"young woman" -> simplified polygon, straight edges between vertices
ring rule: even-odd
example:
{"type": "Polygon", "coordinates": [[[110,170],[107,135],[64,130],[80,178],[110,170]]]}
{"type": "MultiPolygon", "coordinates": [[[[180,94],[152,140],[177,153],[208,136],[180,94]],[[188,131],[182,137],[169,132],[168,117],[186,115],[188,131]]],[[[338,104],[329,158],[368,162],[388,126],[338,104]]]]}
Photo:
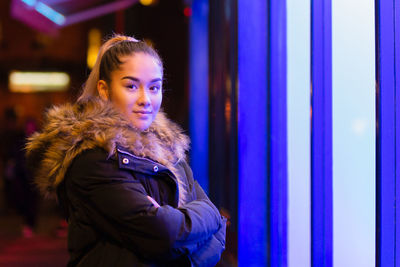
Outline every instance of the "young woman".
{"type": "Polygon", "coordinates": [[[68,222],[68,247],[70,255],[69,266],[213,266],[218,262],[225,243],[225,220],[195,180],[184,157],[190,142],[180,128],[159,111],[162,100],[163,66],[160,57],[152,47],[131,37],[116,35],[103,44],[96,63],[84,87],[83,92],[76,103],[53,108],[48,111],[43,131],[32,136],[27,145],[27,156],[36,167],[36,182],[41,192],[47,195],[56,195],[65,211],[68,222]]]}

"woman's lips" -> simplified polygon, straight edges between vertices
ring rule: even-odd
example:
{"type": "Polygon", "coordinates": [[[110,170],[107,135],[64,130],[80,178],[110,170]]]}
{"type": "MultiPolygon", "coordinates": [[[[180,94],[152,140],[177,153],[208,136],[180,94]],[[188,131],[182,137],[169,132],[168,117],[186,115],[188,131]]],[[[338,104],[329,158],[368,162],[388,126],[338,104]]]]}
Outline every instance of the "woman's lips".
{"type": "Polygon", "coordinates": [[[141,114],[150,114],[153,112],[149,111],[133,111],[134,113],[141,114]]]}
{"type": "Polygon", "coordinates": [[[140,119],[146,120],[150,118],[152,113],[151,111],[133,111],[134,114],[136,114],[136,116],[140,119]]]}

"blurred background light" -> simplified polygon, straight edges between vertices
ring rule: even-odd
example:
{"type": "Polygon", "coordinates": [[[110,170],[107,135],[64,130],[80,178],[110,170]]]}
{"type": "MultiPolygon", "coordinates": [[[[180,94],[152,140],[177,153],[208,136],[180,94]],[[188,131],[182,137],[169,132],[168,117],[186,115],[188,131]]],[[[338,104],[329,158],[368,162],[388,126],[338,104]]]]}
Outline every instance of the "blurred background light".
{"type": "Polygon", "coordinates": [[[22,2],[23,2],[29,6],[33,7],[34,5],[35,7],[36,1],[37,0],[22,0],[22,2]]]}
{"type": "Polygon", "coordinates": [[[362,136],[368,130],[369,124],[369,120],[366,118],[355,118],[351,123],[351,127],[354,134],[358,136],[362,136]]]}
{"type": "Polygon", "coordinates": [[[11,92],[31,93],[35,92],[52,91],[62,91],[67,89],[70,81],[70,78],[68,74],[63,72],[28,72],[12,71],[9,76],[9,88],[11,92]]]}
{"type": "Polygon", "coordinates": [[[89,31],[88,38],[88,42],[87,61],[87,66],[91,69],[92,69],[96,61],[97,57],[101,44],[101,33],[99,29],[94,28],[89,31]]]}
{"type": "Polygon", "coordinates": [[[184,11],[184,15],[187,17],[191,16],[192,14],[192,9],[189,7],[185,7],[183,13],[184,11]]]}
{"type": "Polygon", "coordinates": [[[140,0],[140,3],[145,6],[149,6],[149,5],[153,4],[154,1],[152,0],[140,0]]]}

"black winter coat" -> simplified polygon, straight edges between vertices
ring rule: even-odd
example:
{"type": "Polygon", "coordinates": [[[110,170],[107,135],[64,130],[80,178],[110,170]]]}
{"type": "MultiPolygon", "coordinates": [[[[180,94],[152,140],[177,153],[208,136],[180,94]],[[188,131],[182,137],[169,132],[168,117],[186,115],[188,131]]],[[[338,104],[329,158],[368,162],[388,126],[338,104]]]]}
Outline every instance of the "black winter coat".
{"type": "Polygon", "coordinates": [[[133,128],[109,104],[96,100],[74,106],[69,105],[51,110],[47,116],[47,123],[43,131],[33,136],[27,145],[27,154],[32,162],[38,162],[36,170],[36,182],[43,193],[52,195],[56,192],[60,203],[65,210],[68,222],[68,248],[71,257],[68,266],[214,266],[218,261],[225,245],[225,221],[193,177],[191,170],[183,157],[188,145],[188,141],[179,128],[160,113],[147,132],[139,132],[133,128]]]}

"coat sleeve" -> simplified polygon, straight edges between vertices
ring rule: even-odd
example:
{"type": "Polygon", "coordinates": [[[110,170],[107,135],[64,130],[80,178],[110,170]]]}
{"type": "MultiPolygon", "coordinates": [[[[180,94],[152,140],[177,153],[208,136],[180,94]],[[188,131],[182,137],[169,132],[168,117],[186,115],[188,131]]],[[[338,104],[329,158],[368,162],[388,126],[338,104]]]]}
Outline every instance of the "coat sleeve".
{"type": "MultiPolygon", "coordinates": [[[[226,228],[226,218],[222,217],[222,223],[219,228],[217,232],[212,235],[207,241],[202,244],[195,250],[190,254],[190,259],[193,267],[202,267],[215,266],[221,258],[222,253],[225,248],[226,228]]],[[[195,200],[209,201],[214,208],[214,212],[216,212],[217,216],[221,216],[217,208],[212,204],[207,195],[198,183],[198,182],[194,180],[192,172],[190,168],[185,161],[182,163],[185,170],[186,176],[190,185],[192,185],[192,193],[195,200]]]]}
{"type": "Polygon", "coordinates": [[[220,228],[209,240],[199,247],[199,249],[193,252],[190,256],[190,260],[193,267],[204,267],[215,266],[219,262],[222,253],[225,248],[225,242],[226,224],[226,220],[224,217],[223,222],[220,228]]]}
{"type": "Polygon", "coordinates": [[[177,209],[167,205],[156,208],[147,197],[147,193],[140,182],[136,180],[129,171],[119,170],[118,165],[113,159],[107,159],[106,152],[101,153],[97,150],[87,150],[75,159],[68,172],[67,192],[69,199],[71,194],[79,201],[78,205],[85,209],[87,216],[98,230],[111,239],[132,250],[144,258],[163,260],[173,259],[192,252],[209,239],[220,227],[222,222],[220,215],[215,213],[215,207],[207,201],[201,199],[193,201],[177,209]]]}
{"type": "MultiPolygon", "coordinates": [[[[204,267],[215,266],[218,262],[220,260],[222,252],[225,250],[226,226],[226,218],[222,217],[222,223],[218,231],[211,236],[210,239],[205,242],[196,250],[191,253],[190,258],[193,267],[204,267]]],[[[205,193],[199,184],[194,180],[194,186],[196,194],[196,199],[209,199],[205,193]]]]}

